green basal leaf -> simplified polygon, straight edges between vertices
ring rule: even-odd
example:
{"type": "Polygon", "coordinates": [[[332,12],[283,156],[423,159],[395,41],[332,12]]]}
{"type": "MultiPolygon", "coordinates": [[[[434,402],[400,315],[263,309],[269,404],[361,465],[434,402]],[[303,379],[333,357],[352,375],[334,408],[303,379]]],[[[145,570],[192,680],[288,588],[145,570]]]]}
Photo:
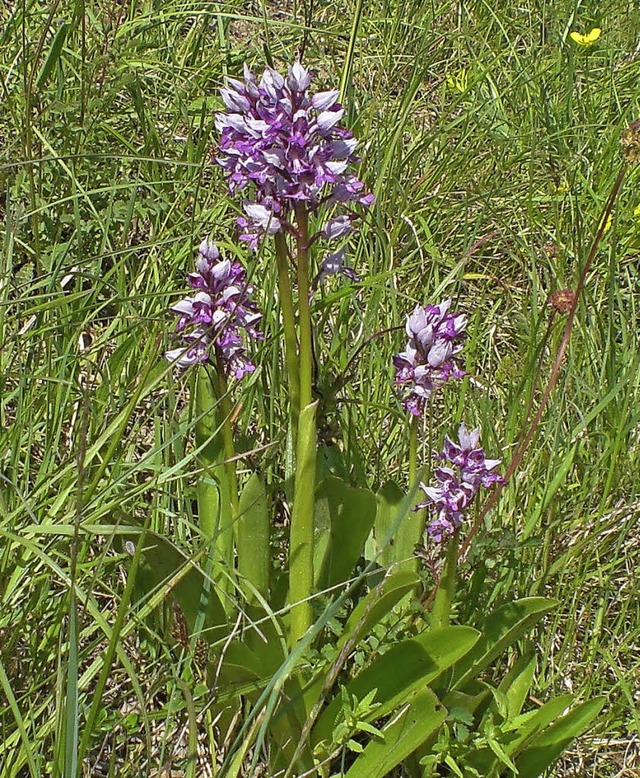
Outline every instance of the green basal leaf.
{"type": "Polygon", "coordinates": [[[530,743],[525,752],[515,762],[520,775],[535,778],[543,773],[571,744],[576,738],[587,730],[602,710],[605,702],[605,698],[599,698],[580,704],[542,732],[530,743]]]}
{"type": "MultiPolygon", "coordinates": [[[[410,571],[389,572],[382,581],[363,598],[359,602],[350,615],[345,625],[343,633],[337,642],[337,650],[341,651],[349,640],[354,647],[365,634],[370,634],[374,626],[392,610],[419,582],[418,575],[410,571]]],[[[304,691],[305,707],[310,711],[322,692],[327,670],[315,674],[304,691]]]]}
{"type": "Polygon", "coordinates": [[[384,778],[426,740],[434,734],[446,718],[446,711],[437,698],[430,690],[426,688],[415,692],[410,696],[402,710],[388,722],[382,730],[382,739],[377,738],[369,742],[346,774],[346,778],[384,778]]]}
{"type": "Polygon", "coordinates": [[[363,554],[364,546],[376,516],[376,503],[375,496],[370,490],[350,487],[339,478],[329,476],[319,486],[316,494],[315,523],[315,539],[314,564],[316,589],[325,589],[350,578],[357,563],[363,554]]]}
{"type": "Polygon", "coordinates": [[[564,694],[550,700],[538,709],[522,713],[511,721],[504,724],[502,729],[506,732],[517,732],[520,744],[524,743],[526,739],[536,734],[565,712],[573,702],[573,697],[569,694],[564,694]]]}
{"type": "MultiPolygon", "coordinates": [[[[415,638],[396,644],[346,685],[349,695],[362,700],[373,687],[378,690],[375,700],[379,705],[372,718],[378,718],[390,714],[406,701],[417,689],[425,687],[472,649],[479,637],[478,632],[471,627],[453,626],[437,630],[428,630],[415,638]]],[[[340,710],[340,697],[335,697],[321,714],[312,731],[312,741],[316,743],[329,737],[340,710]]]]}
{"type": "Polygon", "coordinates": [[[237,560],[239,577],[245,589],[248,602],[255,605],[259,602],[254,589],[266,599],[268,598],[271,551],[270,546],[270,531],[271,519],[267,497],[262,479],[258,473],[252,473],[240,495],[237,524],[237,560]]]}
{"type": "Polygon", "coordinates": [[[520,656],[501,682],[498,688],[505,698],[506,706],[506,719],[511,720],[520,713],[529,693],[536,667],[536,657],[532,651],[520,656]]]}
{"type": "MultiPolygon", "coordinates": [[[[237,639],[221,646],[214,661],[215,669],[222,681],[233,683],[264,681],[270,679],[277,671],[286,657],[286,644],[283,629],[272,619],[262,619],[258,629],[248,627],[241,639],[237,639]]],[[[220,693],[224,695],[225,689],[221,689],[220,693]]]]}
{"type": "Polygon", "coordinates": [[[475,715],[478,709],[483,707],[491,695],[486,684],[472,683],[466,687],[465,692],[455,691],[448,693],[447,697],[449,710],[451,711],[463,709],[469,713],[475,715]]]}
{"type": "MultiPolygon", "coordinates": [[[[566,694],[550,701],[537,710],[518,715],[513,720],[505,722],[501,727],[500,745],[506,755],[517,765],[516,757],[520,754],[524,753],[532,741],[552,722],[564,713],[572,701],[571,695],[566,694]]],[[[466,763],[482,775],[489,777],[498,776],[503,762],[496,755],[488,743],[479,747],[475,751],[468,754],[466,763]]]]}
{"type": "Polygon", "coordinates": [[[481,636],[475,648],[455,668],[454,679],[450,686],[450,690],[461,690],[509,647],[513,644],[547,614],[557,607],[558,601],[540,597],[531,597],[503,605],[490,615],[482,626],[481,636]]]}
{"type": "Polygon", "coordinates": [[[349,640],[355,644],[360,638],[366,634],[408,594],[419,584],[420,580],[415,572],[408,570],[395,571],[390,570],[382,581],[363,598],[359,602],[350,615],[345,625],[343,633],[338,642],[339,649],[349,640]]]}
{"type": "Polygon", "coordinates": [[[393,482],[389,481],[384,484],[376,495],[377,505],[376,517],[372,533],[372,547],[371,560],[379,554],[376,561],[383,566],[387,566],[413,555],[413,548],[410,549],[408,555],[405,548],[400,548],[397,535],[393,538],[392,533],[394,523],[405,496],[402,490],[393,482]]]}
{"type": "Polygon", "coordinates": [[[241,640],[233,640],[226,646],[220,670],[220,678],[229,683],[245,683],[260,680],[263,676],[263,668],[259,656],[254,653],[241,640]]]}

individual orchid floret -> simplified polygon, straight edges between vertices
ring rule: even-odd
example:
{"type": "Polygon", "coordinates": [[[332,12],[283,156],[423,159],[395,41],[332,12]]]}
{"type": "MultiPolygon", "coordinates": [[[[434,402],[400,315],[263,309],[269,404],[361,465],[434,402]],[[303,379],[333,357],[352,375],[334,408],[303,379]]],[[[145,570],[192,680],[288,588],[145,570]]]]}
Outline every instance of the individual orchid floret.
{"type": "Polygon", "coordinates": [[[281,221],[276,217],[274,212],[265,206],[255,203],[244,202],[243,207],[247,217],[239,217],[237,222],[243,231],[240,235],[240,239],[247,241],[253,250],[257,247],[259,237],[262,235],[273,235],[281,231],[281,221]]]}
{"type": "Polygon", "coordinates": [[[396,370],[395,383],[408,388],[409,392],[402,403],[413,416],[420,416],[427,401],[435,389],[452,379],[464,377],[465,373],[456,360],[456,356],[463,347],[467,318],[463,315],[449,312],[451,301],[446,300],[437,305],[417,306],[412,314],[407,317],[406,330],[409,339],[405,351],[394,356],[393,361],[396,370]]]}
{"type": "Polygon", "coordinates": [[[480,446],[480,433],[478,428],[468,432],[463,422],[460,426],[458,435],[459,443],[455,443],[446,436],[443,451],[439,456],[440,460],[447,461],[460,469],[463,481],[475,488],[480,486],[489,487],[502,480],[500,476],[492,471],[501,463],[502,459],[487,459],[484,451],[480,446]]]}
{"type": "Polygon", "coordinates": [[[251,210],[245,205],[247,216],[240,219],[244,239],[254,247],[259,237],[285,229],[290,214],[297,204],[304,204],[308,211],[313,211],[323,202],[371,204],[373,197],[364,191],[364,184],[348,169],[360,161],[354,153],[357,143],[349,131],[340,126],[345,111],[338,102],[338,89],[312,94],[308,92],[311,81],[310,73],[297,62],[290,67],[286,78],[268,67],[259,80],[245,65],[244,81],[229,79],[221,94],[227,111],[216,114],[216,125],[221,134],[217,160],[226,173],[231,192],[246,191],[252,203],[251,210]]]}
{"type": "Polygon", "coordinates": [[[351,213],[350,215],[340,215],[329,220],[325,225],[323,231],[323,236],[330,240],[346,236],[354,232],[352,224],[354,217],[351,213]]]}
{"type": "Polygon", "coordinates": [[[171,307],[172,311],[179,315],[177,329],[184,341],[183,346],[166,352],[165,357],[182,369],[204,362],[217,362],[223,366],[227,374],[240,379],[246,374],[254,371],[255,367],[247,356],[241,333],[254,339],[263,339],[257,326],[261,316],[251,298],[253,289],[247,282],[245,269],[240,263],[222,259],[215,244],[205,239],[200,245],[195,272],[188,275],[188,283],[195,291],[195,295],[186,297],[171,307]]]}
{"type": "Polygon", "coordinates": [[[467,510],[481,487],[490,487],[503,481],[502,477],[493,471],[501,463],[502,459],[487,459],[484,451],[480,446],[480,435],[478,427],[469,433],[465,425],[461,423],[458,434],[459,444],[445,438],[444,449],[437,457],[441,462],[445,462],[452,466],[438,466],[435,471],[435,484],[427,486],[423,483],[419,484],[427,499],[416,506],[416,510],[426,508],[431,511],[433,517],[427,526],[427,535],[437,543],[442,543],[454,534],[463,522],[467,510]]]}
{"type": "Polygon", "coordinates": [[[357,275],[353,269],[346,267],[344,263],[346,249],[342,248],[337,251],[329,255],[321,262],[319,271],[313,281],[313,288],[316,289],[327,277],[338,274],[342,274],[354,282],[358,281],[357,275]]]}

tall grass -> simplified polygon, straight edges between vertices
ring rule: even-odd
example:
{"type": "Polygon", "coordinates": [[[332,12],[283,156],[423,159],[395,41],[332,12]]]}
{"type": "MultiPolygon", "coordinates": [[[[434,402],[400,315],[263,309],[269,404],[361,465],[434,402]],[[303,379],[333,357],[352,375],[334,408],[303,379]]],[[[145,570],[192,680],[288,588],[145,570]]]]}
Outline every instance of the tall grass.
{"type": "MultiPolygon", "coordinates": [[[[161,356],[168,345],[166,312],[202,235],[209,234],[229,253],[246,254],[234,241],[236,213],[210,153],[217,140],[212,122],[222,78],[248,63],[289,63],[299,50],[326,88],[339,82],[362,148],[362,172],[377,198],[351,254],[362,282],[355,292],[335,283],[314,298],[327,335],[315,357],[336,380],[321,386],[327,439],[336,434],[347,414],[358,431],[359,455],[346,463],[354,484],[373,471],[378,485],[400,471],[408,443],[389,418],[402,412],[393,394],[390,355],[402,345],[400,333],[374,334],[401,323],[413,305],[454,295],[470,317],[468,359],[476,367],[459,396],[438,401],[424,437],[436,446],[453,418],[481,423],[487,450],[513,450],[532,400],[539,396],[536,365],[546,375],[563,326],[554,324],[542,349],[538,348],[549,321],[548,293],[574,284],[617,170],[619,131],[640,114],[640,13],[634,3],[616,0],[605,7],[565,0],[373,3],[253,4],[200,2],[63,3],[21,0],[0,9],[0,110],[2,247],[0,273],[0,773],[4,776],[73,775],[78,752],[109,775],[151,774],[165,764],[186,764],[194,776],[196,748],[224,751],[224,721],[218,723],[219,741],[203,700],[198,665],[176,633],[175,617],[164,604],[169,585],[140,602],[133,573],[141,551],[126,530],[135,520],[197,558],[203,540],[193,514],[197,466],[191,381],[175,377],[161,356]],[[597,26],[604,33],[590,50],[576,48],[567,34],[597,26]]],[[[638,765],[640,648],[640,531],[640,377],[638,356],[640,224],[637,168],[629,174],[589,277],[563,373],[524,465],[481,532],[467,569],[467,594],[458,606],[468,617],[513,594],[548,593],[563,603],[537,637],[544,657],[536,682],[540,698],[551,688],[609,697],[603,718],[557,773],[608,776],[638,765]]],[[[265,387],[285,381],[278,347],[273,259],[267,252],[248,261],[266,316],[261,371],[245,390],[238,426],[275,482],[283,478],[282,452],[270,445],[285,413],[265,387]]]]}

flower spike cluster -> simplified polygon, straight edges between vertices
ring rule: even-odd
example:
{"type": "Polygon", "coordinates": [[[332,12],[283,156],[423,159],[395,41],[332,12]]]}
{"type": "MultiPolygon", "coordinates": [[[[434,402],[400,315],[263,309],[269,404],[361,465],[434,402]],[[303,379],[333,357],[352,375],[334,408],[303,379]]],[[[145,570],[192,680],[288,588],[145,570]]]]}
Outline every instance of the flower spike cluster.
{"type": "Polygon", "coordinates": [[[409,339],[405,351],[394,356],[393,361],[396,370],[395,383],[409,388],[409,392],[403,402],[406,409],[416,417],[422,413],[426,402],[435,389],[451,379],[464,377],[465,373],[454,357],[462,350],[467,322],[466,316],[449,312],[451,301],[446,300],[437,305],[417,306],[412,314],[407,317],[406,330],[409,339]]]}
{"type": "Polygon", "coordinates": [[[253,289],[247,282],[245,269],[240,263],[222,259],[215,244],[205,239],[200,246],[195,272],[188,275],[188,284],[196,291],[194,296],[185,298],[170,308],[180,316],[177,327],[184,340],[183,346],[166,352],[166,359],[183,369],[197,363],[217,361],[223,365],[227,374],[232,374],[238,379],[255,370],[253,363],[248,359],[241,335],[242,330],[251,338],[262,339],[262,333],[256,328],[261,316],[251,298],[253,289]]]}
{"type": "MultiPolygon", "coordinates": [[[[297,61],[289,69],[286,77],[267,67],[259,81],[246,65],[243,80],[229,79],[220,94],[228,111],[216,115],[216,125],[221,134],[217,160],[226,172],[231,192],[246,191],[248,198],[244,205],[245,215],[237,220],[243,231],[242,236],[254,249],[262,236],[275,234],[290,226],[289,217],[296,204],[304,204],[308,211],[313,211],[322,203],[354,203],[370,205],[374,196],[365,193],[363,184],[348,168],[360,160],[354,153],[357,143],[350,132],[339,125],[345,111],[338,102],[338,89],[310,94],[311,75],[297,61]]],[[[353,230],[350,217],[340,216],[328,222],[322,234],[329,239],[346,235],[353,230]]]]}
{"type": "Polygon", "coordinates": [[[466,511],[481,487],[486,488],[503,481],[502,477],[493,471],[501,463],[502,459],[487,459],[484,451],[480,446],[480,435],[478,427],[470,432],[461,423],[458,434],[459,442],[455,444],[450,438],[445,438],[444,450],[437,457],[442,462],[446,462],[450,465],[437,467],[435,471],[436,484],[431,486],[420,484],[428,499],[416,506],[416,510],[429,508],[435,516],[427,525],[427,533],[436,543],[441,543],[450,537],[462,523],[466,511]]]}

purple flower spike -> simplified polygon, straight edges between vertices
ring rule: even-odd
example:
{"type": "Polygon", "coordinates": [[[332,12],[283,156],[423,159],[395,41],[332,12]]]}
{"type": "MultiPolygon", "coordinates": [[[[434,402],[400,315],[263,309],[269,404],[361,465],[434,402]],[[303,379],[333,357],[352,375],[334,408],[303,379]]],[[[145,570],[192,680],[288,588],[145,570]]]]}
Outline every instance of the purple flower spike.
{"type": "Polygon", "coordinates": [[[435,471],[436,484],[429,486],[421,483],[420,487],[425,492],[427,499],[416,506],[416,510],[427,508],[435,515],[427,526],[427,532],[430,538],[437,543],[441,543],[448,539],[462,524],[466,511],[481,487],[490,487],[494,484],[503,482],[503,477],[492,471],[501,463],[501,459],[487,459],[484,451],[480,446],[480,434],[478,428],[468,432],[465,425],[461,423],[458,435],[459,443],[452,442],[449,438],[445,438],[444,449],[437,457],[440,461],[447,462],[454,467],[443,466],[437,467],[435,471]]]}
{"type": "Polygon", "coordinates": [[[463,481],[475,488],[480,486],[489,487],[494,484],[502,481],[501,477],[491,471],[501,463],[501,459],[490,460],[486,458],[484,451],[479,445],[480,439],[479,428],[468,432],[465,425],[461,424],[459,430],[459,444],[452,442],[449,438],[445,438],[444,449],[439,458],[450,462],[461,470],[463,481]]]}
{"type": "Polygon", "coordinates": [[[240,334],[242,330],[251,338],[259,340],[264,338],[256,326],[262,317],[251,297],[253,289],[247,282],[245,269],[240,263],[222,259],[216,245],[205,239],[200,245],[195,272],[188,275],[188,284],[197,292],[191,297],[187,297],[172,306],[171,310],[180,315],[177,328],[184,340],[184,346],[166,352],[165,357],[180,368],[185,369],[195,364],[220,360],[225,367],[225,371],[239,379],[256,368],[249,360],[240,334]]]}
{"type": "Polygon", "coordinates": [[[286,78],[268,67],[259,80],[245,65],[244,81],[229,79],[220,94],[228,111],[216,114],[216,125],[221,135],[217,161],[225,169],[231,193],[248,188],[253,191],[252,203],[244,206],[247,216],[239,219],[243,237],[254,249],[261,235],[277,233],[286,226],[289,215],[297,203],[305,203],[308,210],[313,211],[323,202],[371,204],[373,197],[364,191],[364,186],[348,168],[360,161],[354,153],[357,143],[349,131],[339,126],[345,111],[339,103],[337,89],[309,95],[310,73],[297,62],[290,67],[286,78]]]}
{"type": "Polygon", "coordinates": [[[451,301],[447,300],[437,305],[417,306],[412,314],[407,317],[406,330],[409,339],[405,351],[394,356],[393,361],[396,370],[395,381],[397,385],[408,386],[410,390],[403,402],[406,409],[414,416],[420,415],[433,391],[451,379],[464,377],[465,373],[454,358],[462,350],[467,319],[464,315],[449,313],[451,301]]]}

